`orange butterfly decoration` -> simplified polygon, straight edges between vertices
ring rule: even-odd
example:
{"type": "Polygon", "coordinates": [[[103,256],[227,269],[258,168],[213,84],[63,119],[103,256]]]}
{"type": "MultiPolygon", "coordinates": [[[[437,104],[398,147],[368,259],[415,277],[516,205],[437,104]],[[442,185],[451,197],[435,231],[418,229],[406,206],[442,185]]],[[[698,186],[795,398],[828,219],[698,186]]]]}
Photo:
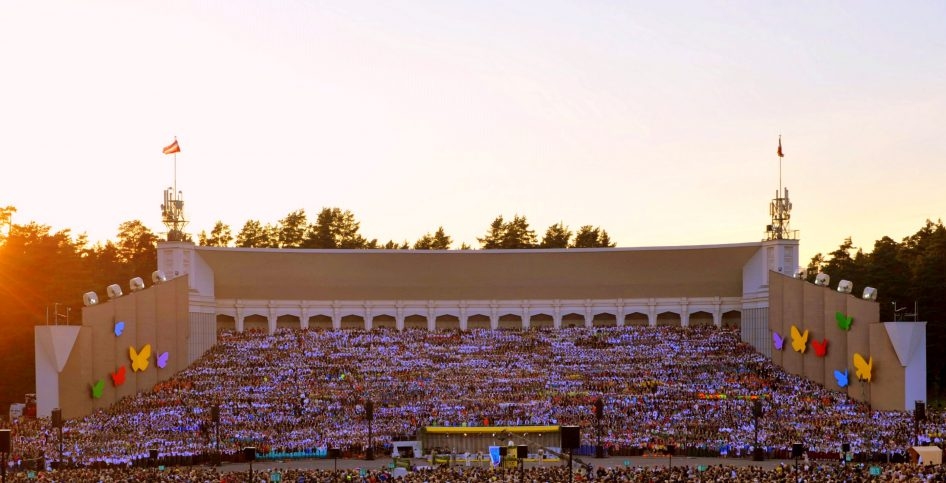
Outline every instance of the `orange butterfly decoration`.
{"type": "Polygon", "coordinates": [[[806,346],[809,335],[809,331],[807,328],[802,334],[796,326],[792,325],[790,329],[791,341],[793,350],[797,352],[804,353],[806,349],[806,346]]]}
{"type": "Polygon", "coordinates": [[[865,360],[862,355],[858,353],[854,353],[853,358],[857,378],[868,382],[872,382],[872,370],[873,360],[871,355],[868,360],[865,360]]]}
{"type": "Polygon", "coordinates": [[[151,348],[150,344],[146,344],[141,350],[140,352],[137,352],[133,346],[129,348],[129,357],[132,363],[131,367],[134,371],[138,372],[146,370],[149,364],[149,358],[151,354],[151,348]]]}

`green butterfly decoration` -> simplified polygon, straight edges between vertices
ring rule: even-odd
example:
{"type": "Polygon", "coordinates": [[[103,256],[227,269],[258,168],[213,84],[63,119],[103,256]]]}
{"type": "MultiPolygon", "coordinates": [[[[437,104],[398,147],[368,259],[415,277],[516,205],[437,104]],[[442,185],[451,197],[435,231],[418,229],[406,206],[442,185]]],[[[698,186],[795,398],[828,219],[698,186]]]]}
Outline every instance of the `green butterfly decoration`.
{"type": "Polygon", "coordinates": [[[92,396],[93,398],[97,399],[102,397],[103,391],[105,384],[104,379],[99,379],[95,384],[91,386],[92,396]]]}
{"type": "Polygon", "coordinates": [[[849,331],[853,322],[853,317],[846,316],[846,315],[839,311],[836,311],[836,318],[838,326],[841,330],[849,331]]]}

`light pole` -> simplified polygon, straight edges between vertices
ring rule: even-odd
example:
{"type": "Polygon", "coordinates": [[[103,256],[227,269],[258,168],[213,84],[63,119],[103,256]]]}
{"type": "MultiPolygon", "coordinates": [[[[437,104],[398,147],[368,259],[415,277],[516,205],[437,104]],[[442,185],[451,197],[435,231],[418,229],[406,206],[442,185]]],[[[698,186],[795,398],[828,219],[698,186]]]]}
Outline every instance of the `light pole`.
{"type": "Polygon", "coordinates": [[[59,455],[57,465],[61,469],[63,465],[62,461],[63,459],[63,424],[61,410],[60,408],[54,408],[51,413],[51,420],[52,426],[58,430],[58,451],[59,455]]]}
{"type": "Polygon", "coordinates": [[[9,429],[2,429],[0,432],[0,466],[0,477],[3,483],[6,483],[6,477],[7,455],[12,451],[11,430],[9,429]]]}
{"type": "Polygon", "coordinates": [[[604,453],[601,441],[601,424],[603,417],[603,408],[604,404],[602,398],[600,397],[594,402],[594,411],[596,422],[596,437],[595,458],[604,458],[604,453]]]}
{"type": "Polygon", "coordinates": [[[220,407],[218,403],[215,403],[211,409],[211,413],[212,421],[214,425],[215,429],[215,455],[214,462],[215,466],[219,466],[220,462],[220,452],[219,448],[220,434],[220,407]]]}
{"type": "Polygon", "coordinates": [[[244,447],[243,450],[244,455],[244,459],[249,462],[249,482],[252,483],[253,481],[253,462],[256,458],[256,447],[244,447]]]}
{"type": "Polygon", "coordinates": [[[752,413],[754,420],[754,436],[753,459],[755,461],[764,461],[764,454],[762,450],[759,446],[759,420],[764,414],[761,400],[757,399],[753,401],[752,413]]]}
{"type": "Polygon", "coordinates": [[[374,460],[373,436],[372,432],[373,412],[373,401],[370,399],[368,399],[365,404],[365,415],[367,420],[368,426],[368,446],[366,450],[365,457],[366,460],[374,460]]]}

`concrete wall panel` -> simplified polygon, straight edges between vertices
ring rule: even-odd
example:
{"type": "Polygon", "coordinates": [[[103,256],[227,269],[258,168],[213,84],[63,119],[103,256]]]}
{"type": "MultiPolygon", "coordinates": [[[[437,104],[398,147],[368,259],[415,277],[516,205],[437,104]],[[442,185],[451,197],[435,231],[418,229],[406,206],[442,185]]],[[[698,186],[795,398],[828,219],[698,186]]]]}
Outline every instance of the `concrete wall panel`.
{"type": "Polygon", "coordinates": [[[151,389],[158,381],[166,379],[187,366],[188,284],[185,276],[158,285],[83,309],[83,323],[77,342],[60,377],[60,399],[64,417],[69,418],[84,416],[96,408],[108,407],[122,397],[151,389]],[[137,373],[132,370],[129,347],[134,347],[138,353],[147,343],[152,347],[147,369],[137,373]],[[126,382],[116,388],[110,375],[121,366],[126,368],[126,382]],[[165,351],[170,352],[167,369],[158,369],[156,362],[157,355],[165,351]],[[92,398],[92,386],[99,380],[105,381],[101,398],[92,398]],[[115,336],[115,324],[118,320],[125,323],[122,334],[115,336]]]}
{"type": "Polygon", "coordinates": [[[830,289],[806,283],[806,303],[810,300],[813,305],[812,312],[820,314],[824,327],[824,337],[828,339],[828,348],[824,363],[824,383],[826,387],[840,391],[847,391],[839,385],[833,371],[838,370],[842,373],[848,369],[849,380],[854,380],[853,372],[849,370],[852,367],[848,353],[848,332],[840,329],[836,321],[835,312],[839,311],[846,312],[845,298],[841,297],[835,297],[836,293],[830,289]]]}
{"type": "Polygon", "coordinates": [[[799,332],[804,333],[806,326],[803,299],[802,285],[797,283],[791,278],[772,273],[769,278],[770,283],[779,283],[782,287],[782,299],[783,322],[782,327],[786,338],[785,347],[783,351],[783,368],[790,373],[805,376],[805,361],[810,357],[810,343],[811,338],[810,330],[804,353],[796,352],[792,346],[791,330],[793,326],[798,328],[799,332]]]}
{"type": "Polygon", "coordinates": [[[783,309],[784,298],[783,293],[784,281],[782,277],[773,277],[769,285],[770,300],[768,321],[770,334],[767,344],[772,344],[772,360],[776,365],[783,366],[785,351],[791,351],[790,344],[786,341],[781,350],[775,349],[771,333],[776,333],[783,338],[788,339],[788,331],[784,324],[783,309]]]}
{"type": "Polygon", "coordinates": [[[879,308],[875,302],[867,302],[847,294],[833,292],[837,297],[845,299],[845,315],[853,317],[853,321],[847,338],[848,350],[847,361],[850,368],[851,382],[848,393],[852,397],[866,402],[870,396],[869,391],[865,391],[858,386],[853,360],[854,353],[858,353],[868,360],[870,356],[870,339],[871,325],[879,324],[879,308]],[[871,311],[871,305],[878,308],[871,311]]]}
{"type": "MultiPolygon", "coordinates": [[[[808,379],[823,385],[827,382],[825,378],[825,368],[826,364],[825,357],[816,356],[815,341],[823,344],[827,336],[827,322],[823,316],[823,300],[819,295],[820,290],[811,290],[821,288],[814,285],[805,283],[789,283],[793,287],[797,287],[798,292],[792,290],[791,294],[798,297],[798,303],[803,306],[803,327],[809,331],[807,347],[804,358],[804,376],[808,379]]],[[[832,349],[832,341],[828,340],[828,350],[832,349]]],[[[797,282],[793,278],[791,282],[797,282]]]]}
{"type": "MultiPolygon", "coordinates": [[[[880,322],[869,325],[869,338],[870,348],[869,353],[873,360],[872,381],[869,388],[869,401],[872,407],[887,408],[891,407],[906,408],[904,369],[901,365],[892,344],[889,339],[886,328],[880,322]],[[874,390],[875,387],[884,389],[880,390],[874,390]]],[[[913,405],[913,400],[908,403],[913,405]]]]}
{"type": "Polygon", "coordinates": [[[70,419],[90,413],[93,409],[93,401],[91,397],[91,386],[93,382],[93,376],[92,367],[87,357],[92,353],[92,330],[87,327],[82,327],[80,331],[73,349],[67,362],[59,376],[60,396],[60,407],[62,411],[63,418],[70,419]]]}

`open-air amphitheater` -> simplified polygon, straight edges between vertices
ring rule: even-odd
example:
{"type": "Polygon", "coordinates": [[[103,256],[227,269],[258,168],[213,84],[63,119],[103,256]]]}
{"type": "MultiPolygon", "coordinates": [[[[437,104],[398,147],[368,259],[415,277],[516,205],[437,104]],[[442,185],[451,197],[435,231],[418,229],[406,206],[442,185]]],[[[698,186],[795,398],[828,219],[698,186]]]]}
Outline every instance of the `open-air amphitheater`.
{"type": "Polygon", "coordinates": [[[537,448],[558,449],[562,425],[580,425],[583,451],[603,445],[610,454],[639,455],[668,445],[695,454],[749,454],[757,443],[771,458],[789,455],[794,441],[802,441],[813,454],[837,458],[842,443],[853,445],[850,453],[902,454],[918,438],[937,439],[941,421],[912,428],[910,409],[926,399],[925,322],[882,322],[870,288],[834,287],[825,276],[813,285],[796,276],[798,240],[779,238],[758,242],[701,246],[592,249],[430,251],[209,248],[186,242],[159,242],[157,268],[148,287],[141,279],[107,288],[103,299],[87,293],[82,325],[36,327],[37,415],[47,418],[56,407],[78,433],[95,429],[119,442],[89,441],[98,450],[74,448],[89,461],[141,459],[147,444],[162,443],[162,453],[192,457],[252,442],[277,457],[324,455],[329,447],[391,452],[399,440],[415,440],[419,451],[483,452],[496,443],[498,427],[537,448]],[[373,431],[364,426],[367,400],[374,404],[373,431]],[[752,408],[757,399],[766,413],[762,423],[753,420],[752,408]],[[604,415],[598,419],[590,409],[596,400],[604,401],[604,415]],[[129,433],[140,441],[119,443],[129,433]]]}

